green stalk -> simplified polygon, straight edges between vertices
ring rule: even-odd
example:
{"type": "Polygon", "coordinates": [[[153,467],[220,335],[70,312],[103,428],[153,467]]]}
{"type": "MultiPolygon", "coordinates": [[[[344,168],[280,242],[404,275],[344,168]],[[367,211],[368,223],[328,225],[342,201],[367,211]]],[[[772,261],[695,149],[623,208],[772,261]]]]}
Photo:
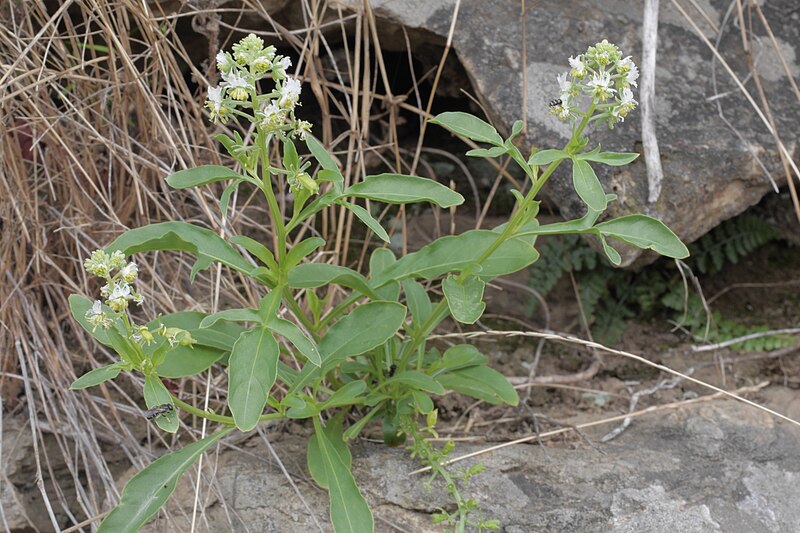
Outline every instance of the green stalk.
{"type": "MultiPolygon", "coordinates": [[[[564,160],[552,162],[538,180],[529,175],[533,182],[533,186],[511,218],[501,234],[481,255],[476,262],[480,265],[487,259],[505,242],[510,239],[523,223],[523,217],[528,208],[549,178],[564,160]]],[[[404,348],[398,368],[404,370],[408,360],[417,348],[421,346],[426,341],[428,336],[449,314],[446,299],[442,298],[438,303],[429,317],[419,330],[412,333],[412,341],[404,348]]],[[[594,102],[587,111],[581,122],[575,130],[570,140],[564,147],[564,151],[572,155],[575,149],[574,143],[589,122],[596,107],[594,102]]],[[[523,168],[528,174],[531,169],[523,168]]]]}

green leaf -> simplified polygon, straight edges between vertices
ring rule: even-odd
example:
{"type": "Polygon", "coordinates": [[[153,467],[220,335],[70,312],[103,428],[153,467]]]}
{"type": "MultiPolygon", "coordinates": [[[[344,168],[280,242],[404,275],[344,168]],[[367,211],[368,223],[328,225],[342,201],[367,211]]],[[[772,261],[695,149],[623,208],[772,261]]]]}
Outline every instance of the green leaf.
{"type": "Polygon", "coordinates": [[[219,181],[229,179],[233,179],[245,181],[254,185],[259,186],[259,184],[251,177],[240,174],[224,166],[212,165],[206,165],[179,171],[173,174],[166,179],[167,183],[174,189],[182,189],[200,186],[219,181]]]}
{"type": "MultiPolygon", "coordinates": [[[[198,343],[191,346],[176,346],[167,353],[166,358],[157,368],[159,375],[168,378],[176,378],[192,376],[204,371],[221,359],[232,347],[244,328],[234,323],[221,321],[216,323],[211,327],[200,329],[201,322],[207,315],[203,313],[190,311],[185,311],[162,316],[148,323],[147,327],[152,330],[157,328],[162,324],[168,327],[175,327],[187,330],[198,343]]],[[[159,348],[160,344],[145,346],[145,353],[152,354],[159,348]]]]}
{"type": "Polygon", "coordinates": [[[333,159],[325,148],[315,137],[308,135],[306,138],[306,144],[313,155],[323,169],[339,173],[339,169],[335,160],[333,159]]]}
{"type": "Polygon", "coordinates": [[[249,237],[241,235],[237,235],[230,238],[231,243],[241,246],[257,258],[273,272],[277,272],[279,268],[272,252],[262,244],[249,237]]]}
{"type": "Polygon", "coordinates": [[[236,190],[240,182],[238,180],[232,182],[226,186],[221,195],[220,200],[219,207],[222,219],[224,220],[226,219],[231,197],[236,190]]]}
{"type": "Polygon", "coordinates": [[[178,481],[184,473],[203,453],[220,439],[232,431],[232,428],[223,430],[201,440],[192,443],[179,450],[163,456],[153,462],[130,479],[123,489],[120,502],[103,521],[97,531],[99,533],[135,533],[156,514],[174,491],[178,481]]]}
{"type": "Polygon", "coordinates": [[[295,267],[289,271],[288,278],[289,286],[293,288],[315,288],[333,283],[354,289],[373,299],[379,299],[364,276],[353,270],[343,266],[321,263],[306,263],[295,267]]]}
{"type": "Polygon", "coordinates": [[[398,174],[385,173],[377,175],[368,176],[362,181],[351,186],[343,192],[343,196],[365,198],[381,202],[393,204],[404,204],[427,201],[444,208],[462,204],[464,200],[463,196],[449,188],[433,180],[421,177],[398,174]]]}
{"type": "Polygon", "coordinates": [[[683,243],[668,227],[658,220],[642,214],[635,214],[622,217],[598,224],[594,227],[604,236],[616,238],[642,249],[651,249],[662,255],[673,258],[682,259],[689,256],[689,251],[683,243]]]}
{"type": "Polygon", "coordinates": [[[321,426],[319,420],[315,417],[314,422],[315,428],[316,446],[318,450],[318,457],[312,460],[316,464],[315,469],[319,471],[318,465],[322,465],[324,473],[321,477],[328,489],[330,500],[330,515],[335,533],[364,533],[374,531],[374,523],[372,514],[366,501],[361,494],[352,475],[348,461],[349,451],[345,452],[342,447],[347,448],[340,436],[336,435],[337,431],[329,431],[321,426]]]}
{"type": "Polygon", "coordinates": [[[299,165],[299,157],[296,148],[290,138],[287,137],[282,139],[283,149],[283,160],[284,168],[290,170],[296,170],[299,165]]]}
{"type": "Polygon", "coordinates": [[[320,410],[329,409],[344,405],[348,405],[352,403],[354,399],[367,390],[367,384],[361,380],[355,380],[345,385],[339,389],[332,395],[320,406],[320,410]]]}
{"type": "Polygon", "coordinates": [[[468,113],[460,112],[446,112],[436,116],[430,123],[441,125],[452,132],[476,141],[489,143],[499,146],[503,146],[503,139],[493,126],[475,116],[468,113]]]}
{"type": "Polygon", "coordinates": [[[435,374],[457,370],[463,368],[478,366],[485,366],[489,359],[471,344],[464,344],[451,347],[443,354],[442,358],[437,361],[430,367],[430,371],[435,374]]]}
{"type": "Polygon", "coordinates": [[[469,150],[465,155],[471,157],[478,157],[493,158],[501,156],[507,153],[508,149],[504,146],[494,146],[487,149],[481,149],[483,148],[469,150]]]}
{"type": "Polygon", "coordinates": [[[392,251],[388,248],[376,248],[370,256],[369,267],[371,277],[376,277],[381,272],[393,264],[397,261],[396,257],[392,251]]]}
{"type": "Polygon", "coordinates": [[[207,316],[203,319],[199,325],[200,328],[207,328],[215,325],[218,321],[243,322],[247,322],[261,324],[261,318],[255,309],[244,308],[242,309],[230,309],[217,312],[207,316]]]}
{"type": "Polygon", "coordinates": [[[419,328],[430,316],[433,309],[431,301],[424,287],[419,283],[411,279],[405,279],[402,283],[403,290],[406,296],[407,305],[412,314],[413,324],[415,328],[419,328]]]}
{"type": "Polygon", "coordinates": [[[638,153],[599,152],[593,151],[585,154],[578,154],[574,157],[581,160],[597,162],[611,166],[622,166],[630,163],[640,156],[638,153]]]}
{"type": "MultiPolygon", "coordinates": [[[[71,294],[68,299],[69,308],[74,320],[80,324],[82,328],[92,336],[96,340],[107,347],[111,347],[111,341],[105,328],[99,326],[95,327],[88,323],[85,316],[94,303],[93,301],[80,294],[71,294]]],[[[103,309],[108,312],[110,317],[116,315],[108,308],[103,305],[103,309]]],[[[115,328],[119,319],[112,318],[115,328]]]]}
{"type": "Polygon", "coordinates": [[[326,365],[349,356],[360,355],[376,347],[381,345],[393,336],[403,324],[406,316],[406,307],[398,303],[377,301],[365,304],[358,307],[335,323],[328,331],[319,343],[319,349],[322,355],[322,360],[326,365]]]}
{"type": "Polygon", "coordinates": [[[292,247],[287,254],[285,261],[285,270],[289,270],[298,264],[307,256],[325,244],[325,240],[318,237],[311,237],[300,242],[292,247]]]}
{"type": "Polygon", "coordinates": [[[481,279],[471,276],[465,281],[460,282],[452,275],[446,278],[442,284],[442,289],[447,300],[448,306],[453,317],[457,321],[466,324],[474,324],[482,315],[486,306],[482,300],[485,284],[481,279]]]}
{"type": "Polygon", "coordinates": [[[573,160],[573,184],[578,195],[589,208],[595,211],[604,211],[607,207],[607,202],[606,195],[600,182],[590,165],[586,162],[581,160],[573,160]]]}
{"type": "Polygon", "coordinates": [[[123,364],[115,363],[110,365],[105,366],[94,369],[86,373],[72,383],[69,388],[72,390],[79,390],[98,385],[106,381],[115,379],[119,374],[123,368],[123,364]]]}
{"type": "Polygon", "coordinates": [[[204,228],[180,221],[157,223],[126,231],[111,243],[105,250],[109,253],[119,250],[128,255],[140,252],[160,250],[177,250],[189,252],[213,261],[219,262],[233,269],[247,274],[254,268],[225,241],[212,231],[204,228]]]}
{"type": "Polygon", "coordinates": [[[491,404],[499,404],[504,403],[514,406],[518,405],[519,399],[516,391],[502,374],[486,366],[472,366],[467,368],[460,369],[437,376],[436,379],[446,388],[487,402],[491,404]]]}
{"type": "Polygon", "coordinates": [[[562,150],[550,149],[545,149],[532,154],[528,161],[528,165],[545,165],[568,158],[570,155],[562,150]]]}
{"type": "MultiPolygon", "coordinates": [[[[472,230],[459,235],[440,238],[416,252],[407,255],[385,270],[372,284],[378,286],[391,280],[402,280],[410,276],[433,279],[450,272],[460,272],[469,265],[476,263],[478,258],[497,240],[499,233],[489,230],[472,230]]],[[[482,264],[481,278],[489,279],[518,271],[536,261],[539,256],[529,239],[513,238],[500,245],[482,264]]]]}
{"type": "Polygon", "coordinates": [[[228,403],[236,425],[242,431],[250,431],[256,426],[267,402],[268,396],[277,378],[279,351],[278,345],[269,330],[264,327],[243,332],[233,347],[229,362],[228,403]]]}
{"type": "Polygon", "coordinates": [[[619,266],[621,263],[621,256],[612,246],[608,244],[603,236],[599,234],[599,237],[605,253],[611,263],[615,266],[619,266]]]}
{"type": "Polygon", "coordinates": [[[284,337],[304,356],[311,362],[317,366],[321,366],[321,356],[316,345],[298,326],[291,322],[274,316],[268,323],[267,328],[284,337]]]}
{"type": "Polygon", "coordinates": [[[404,384],[419,390],[428,392],[439,395],[443,395],[447,392],[442,385],[431,377],[425,374],[412,370],[401,372],[386,380],[385,384],[394,383],[404,384]]]}
{"type": "Polygon", "coordinates": [[[386,231],[374,217],[364,208],[356,204],[344,201],[338,202],[347,208],[351,211],[374,233],[385,242],[390,243],[390,239],[386,231]]]}
{"type": "MultiPolygon", "coordinates": [[[[168,404],[172,405],[173,401],[169,392],[157,374],[152,373],[145,376],[143,394],[146,406],[150,409],[160,405],[168,404]]],[[[173,410],[159,416],[154,419],[159,428],[166,432],[173,433],[177,432],[179,425],[179,420],[177,414],[177,410],[173,410]]]]}
{"type": "Polygon", "coordinates": [[[230,351],[233,345],[245,328],[235,323],[222,321],[205,328],[200,328],[201,323],[207,314],[194,311],[182,311],[175,313],[161,316],[148,323],[147,327],[152,330],[156,329],[162,324],[168,327],[175,327],[189,331],[199,345],[211,347],[224,351],[230,351]]]}

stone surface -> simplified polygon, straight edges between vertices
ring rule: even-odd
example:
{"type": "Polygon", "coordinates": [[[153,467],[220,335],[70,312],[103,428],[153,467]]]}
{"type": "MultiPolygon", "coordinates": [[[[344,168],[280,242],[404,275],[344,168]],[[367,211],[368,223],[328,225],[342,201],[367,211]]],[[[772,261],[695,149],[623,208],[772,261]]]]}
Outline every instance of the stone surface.
{"type": "Polygon", "coordinates": [[[0,443],[0,527],[3,531],[24,530],[35,526],[29,517],[26,508],[26,496],[15,486],[15,481],[21,481],[20,474],[32,451],[31,435],[30,430],[10,417],[4,417],[0,422],[0,432],[2,436],[0,443]]]}
{"type": "MultiPolygon", "coordinates": [[[[659,533],[701,533],[716,532],[737,533],[800,532],[800,435],[759,411],[733,401],[717,401],[639,418],[619,437],[594,449],[579,443],[573,450],[555,442],[547,447],[521,444],[481,456],[487,470],[473,479],[466,493],[478,499],[487,515],[500,520],[506,533],[548,532],[659,533]]],[[[305,472],[305,445],[302,437],[275,436],[272,444],[306,501],[307,509],[260,441],[240,451],[228,450],[207,462],[214,465],[216,485],[200,502],[207,507],[199,531],[307,532],[319,530],[314,521],[329,532],[326,494],[309,481],[305,472]]],[[[362,443],[354,447],[354,472],[374,511],[378,532],[405,531],[417,532],[442,531],[432,525],[429,515],[448,503],[439,486],[431,493],[422,487],[423,477],[408,475],[417,466],[402,449],[362,443]]],[[[147,531],[186,531],[194,493],[189,483],[181,485],[170,505],[187,511],[170,513],[176,518],[154,522],[147,531]]],[[[785,391],[790,396],[775,397],[785,407],[797,392],[785,391]]],[[[477,446],[459,446],[458,453],[476,450],[477,446]]],[[[589,437],[598,438],[607,427],[589,437]]]]}
{"type": "MultiPolygon", "coordinates": [[[[778,180],[782,175],[773,139],[718,62],[714,64],[712,53],[670,2],[661,2],[656,80],[657,131],[664,174],[661,198],[654,204],[647,203],[647,177],[643,158],[630,166],[615,170],[597,169],[607,191],[620,195],[611,213],[643,212],[661,218],[686,241],[694,240],[724,220],[757,203],[774,186],[754,158],[756,154],[778,180]],[[725,124],[727,120],[741,137],[725,124]]],[[[527,146],[562,147],[569,135],[568,127],[548,113],[548,102],[559,95],[555,75],[567,69],[567,59],[606,37],[641,63],[642,2],[634,0],[530,2],[526,18],[526,62],[523,66],[520,3],[509,1],[493,2],[490,10],[484,0],[462,0],[452,45],[472,81],[474,91],[499,129],[507,132],[514,121],[527,114],[527,146]],[[527,76],[523,92],[523,69],[527,76]]],[[[412,33],[414,46],[433,41],[444,42],[450,27],[455,0],[371,0],[375,16],[388,27],[381,34],[382,45],[393,45],[391,26],[404,26],[412,33]]],[[[786,147],[796,158],[800,109],[764,30],[756,25],[753,53],[773,114],[786,147]]],[[[800,43],[800,15],[795,0],[776,0],[762,4],[793,78],[798,76],[797,48],[800,43]]],[[[741,50],[741,36],[734,16],[725,18],[731,4],[726,0],[701,0],[698,4],[723,31],[719,49],[741,79],[750,72],[741,50]]],[[[590,134],[593,143],[600,143],[605,149],[641,152],[640,114],[638,110],[612,132],[603,126],[590,134]]],[[[568,169],[560,169],[547,191],[567,217],[581,215],[583,206],[569,187],[568,169]]],[[[699,15],[694,18],[712,41],[716,37],[699,15]]],[[[359,0],[336,0],[341,5],[358,10],[359,0]]],[[[627,249],[625,263],[636,260],[637,251],[627,249]]],[[[752,80],[746,87],[758,99],[752,80]]]]}

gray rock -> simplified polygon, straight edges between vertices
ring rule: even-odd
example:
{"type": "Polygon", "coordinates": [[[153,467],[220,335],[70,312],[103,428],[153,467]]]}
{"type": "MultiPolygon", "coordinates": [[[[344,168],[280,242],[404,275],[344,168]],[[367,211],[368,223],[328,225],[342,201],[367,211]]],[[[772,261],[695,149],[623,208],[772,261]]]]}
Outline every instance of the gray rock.
{"type": "Polygon", "coordinates": [[[34,522],[29,518],[25,503],[26,498],[17,487],[14,482],[19,480],[21,470],[32,450],[32,443],[30,431],[10,417],[4,417],[1,422],[2,440],[0,444],[0,527],[3,531],[24,530],[35,527],[34,522]]]}
{"type": "MultiPolygon", "coordinates": [[[[473,478],[465,494],[478,500],[487,517],[499,518],[505,531],[519,533],[542,532],[653,533],[666,532],[699,533],[717,532],[736,533],[800,532],[800,448],[797,434],[744,404],[722,400],[638,419],[618,439],[598,446],[603,453],[584,445],[572,450],[556,443],[546,447],[520,445],[504,448],[480,457],[486,466],[485,472],[473,478]]],[[[227,450],[206,463],[214,466],[215,481],[211,490],[204,490],[200,505],[205,507],[199,531],[316,532],[315,518],[327,532],[327,494],[309,481],[305,472],[305,439],[296,436],[274,435],[272,445],[294,479],[308,509],[271,458],[271,454],[261,441],[241,451],[227,450]]],[[[450,504],[441,487],[435,484],[431,493],[422,486],[425,477],[408,474],[418,466],[403,449],[360,443],[354,447],[354,473],[375,514],[377,531],[442,531],[431,524],[430,514],[450,504]]],[[[153,522],[147,531],[186,531],[194,495],[193,486],[184,481],[170,504],[172,519],[153,522]]],[[[478,450],[478,446],[458,446],[457,454],[478,450]]],[[[458,467],[475,463],[471,459],[458,467]]]]}
{"type": "MultiPolygon", "coordinates": [[[[659,200],[653,204],[647,202],[648,183],[643,159],[621,169],[597,168],[607,191],[620,195],[611,211],[614,216],[639,211],[660,218],[689,243],[723,221],[755,204],[774,187],[756,160],[756,155],[778,180],[782,175],[774,140],[705,45],[670,2],[661,2],[656,80],[657,131],[664,173],[663,189],[659,200]],[[713,86],[712,67],[716,70],[717,88],[713,86]],[[727,120],[741,137],[725,124],[727,120]]],[[[530,3],[526,19],[526,65],[522,64],[520,2],[504,1],[488,4],[482,0],[464,0],[461,4],[452,45],[471,79],[474,90],[500,131],[508,132],[512,123],[526,113],[528,124],[526,147],[562,147],[570,134],[567,126],[548,113],[548,101],[557,96],[556,74],[567,70],[567,59],[606,37],[641,62],[642,1],[622,0],[530,3]],[[526,71],[526,87],[523,95],[522,69],[526,71]]],[[[388,28],[381,32],[381,45],[393,45],[391,26],[404,25],[412,34],[415,47],[431,41],[443,42],[449,30],[455,1],[403,0],[371,0],[374,13],[388,28]]],[[[758,71],[784,144],[796,159],[800,110],[768,37],[758,25],[753,45],[758,71]]],[[[778,0],[762,4],[793,77],[798,77],[797,47],[800,42],[800,17],[795,0],[778,0]]],[[[726,11],[732,4],[726,0],[706,0],[698,3],[717,26],[724,24],[719,50],[743,80],[750,71],[741,50],[741,36],[734,16],[726,19],[726,11]]],[[[591,142],[610,150],[641,152],[640,114],[638,110],[612,132],[604,126],[590,132],[591,142]]],[[[581,215],[583,206],[570,187],[569,169],[562,168],[546,189],[566,217],[581,215]]],[[[634,262],[640,252],[626,248],[623,264],[634,262]]],[[[356,0],[336,0],[339,4],[356,10],[362,3],[356,0]]],[[[696,17],[712,41],[716,36],[696,17]]],[[[746,87],[758,99],[751,81],[746,87]]]]}

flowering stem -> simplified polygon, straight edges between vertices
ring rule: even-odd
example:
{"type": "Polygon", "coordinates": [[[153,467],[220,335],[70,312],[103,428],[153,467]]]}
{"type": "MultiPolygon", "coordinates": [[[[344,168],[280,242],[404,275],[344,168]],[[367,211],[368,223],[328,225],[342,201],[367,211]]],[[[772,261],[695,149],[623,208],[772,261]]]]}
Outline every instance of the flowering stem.
{"type": "MultiPolygon", "coordinates": [[[[258,132],[258,139],[259,149],[261,153],[262,169],[262,190],[268,202],[273,225],[273,230],[277,236],[277,244],[275,252],[279,266],[283,269],[283,264],[286,253],[286,231],[281,211],[272,188],[272,184],[269,161],[269,156],[266,137],[262,132],[258,132]]],[[[282,278],[285,274],[279,273],[282,278]]]]}

